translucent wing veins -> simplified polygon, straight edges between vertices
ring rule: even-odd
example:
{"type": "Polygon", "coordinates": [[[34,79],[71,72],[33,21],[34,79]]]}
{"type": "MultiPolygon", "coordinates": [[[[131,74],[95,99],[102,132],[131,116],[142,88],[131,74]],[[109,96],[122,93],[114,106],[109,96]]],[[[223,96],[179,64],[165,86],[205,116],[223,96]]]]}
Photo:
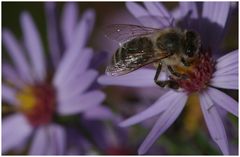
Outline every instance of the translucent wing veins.
{"type": "Polygon", "coordinates": [[[105,34],[109,39],[117,41],[120,44],[122,44],[134,38],[135,38],[152,34],[153,33],[160,30],[161,29],[156,29],[142,26],[126,24],[111,24],[113,25],[108,25],[105,29],[105,34]]]}

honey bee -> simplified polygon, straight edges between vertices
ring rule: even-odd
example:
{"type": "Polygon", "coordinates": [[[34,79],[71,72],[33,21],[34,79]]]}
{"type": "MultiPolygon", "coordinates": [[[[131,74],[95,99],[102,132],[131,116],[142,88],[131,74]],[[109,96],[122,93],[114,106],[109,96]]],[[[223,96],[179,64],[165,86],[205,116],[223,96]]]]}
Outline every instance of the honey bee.
{"type": "Polygon", "coordinates": [[[175,89],[179,88],[178,83],[174,80],[179,79],[187,79],[187,71],[191,69],[199,55],[199,50],[201,45],[201,41],[199,35],[195,31],[189,30],[182,30],[178,28],[172,27],[168,27],[161,29],[147,27],[135,25],[125,24],[114,24],[106,27],[105,33],[107,37],[118,42],[120,46],[116,51],[112,58],[111,63],[106,69],[106,74],[113,76],[118,76],[126,74],[138,69],[146,65],[153,63],[157,68],[154,80],[157,85],[161,87],[167,87],[175,89]],[[161,70],[162,70],[168,73],[168,80],[158,80],[161,70]]]}

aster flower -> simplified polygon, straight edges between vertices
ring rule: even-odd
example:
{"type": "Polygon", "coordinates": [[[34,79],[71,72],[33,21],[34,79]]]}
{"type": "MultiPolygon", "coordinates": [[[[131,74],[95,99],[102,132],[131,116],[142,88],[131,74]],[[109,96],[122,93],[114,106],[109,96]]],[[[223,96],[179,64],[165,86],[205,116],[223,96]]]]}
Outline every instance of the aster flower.
{"type": "MultiPolygon", "coordinates": [[[[201,15],[198,13],[196,4],[194,3],[181,2],[179,7],[172,12],[167,11],[161,3],[152,3],[146,2],[143,7],[137,3],[127,2],[126,5],[128,9],[144,26],[148,26],[156,28],[160,28],[166,25],[165,21],[159,21],[159,19],[153,19],[157,16],[163,16],[176,21],[183,20],[185,23],[189,21],[191,25],[180,25],[181,28],[190,28],[195,30],[200,34],[202,42],[202,48],[198,64],[190,74],[190,79],[186,80],[180,80],[179,83],[183,91],[179,92],[172,90],[170,90],[162,96],[151,106],[142,112],[120,123],[120,126],[124,127],[133,125],[147,119],[158,115],[159,117],[154,126],[140,147],[137,153],[142,154],[146,153],[159,136],[167,130],[180,114],[184,107],[189,97],[193,94],[197,94],[199,99],[197,103],[200,104],[209,132],[212,138],[216,143],[224,154],[229,154],[228,142],[224,126],[221,118],[218,112],[219,107],[236,116],[238,116],[238,102],[229,96],[217,89],[218,88],[233,89],[238,90],[238,50],[234,50],[219,58],[215,61],[211,55],[211,52],[219,53],[220,42],[223,38],[223,33],[231,5],[227,2],[209,2],[203,3],[203,7],[201,15]],[[141,18],[144,16],[153,17],[152,21],[148,23],[144,23],[141,18]]],[[[102,76],[98,79],[99,83],[106,85],[117,85],[135,87],[143,87],[156,86],[153,80],[156,70],[143,68],[126,75],[116,77],[106,76],[102,76]]],[[[177,23],[173,23],[173,27],[177,25],[177,23]]]]}
{"type": "Polygon", "coordinates": [[[2,123],[2,149],[3,153],[15,148],[25,143],[32,137],[29,153],[41,155],[46,154],[64,154],[66,145],[66,136],[64,127],[55,120],[60,116],[73,115],[80,113],[84,113],[88,110],[93,108],[101,104],[105,97],[104,93],[97,89],[89,88],[94,82],[98,74],[96,70],[88,68],[93,54],[93,50],[85,46],[94,24],[95,18],[95,14],[93,10],[86,10],[79,21],[78,16],[78,9],[76,5],[72,3],[68,3],[64,6],[61,18],[61,23],[59,27],[58,26],[55,10],[55,3],[46,3],[47,27],[51,61],[48,65],[39,33],[29,12],[23,12],[20,17],[21,26],[23,34],[23,44],[18,41],[8,29],[3,29],[3,44],[11,57],[13,65],[3,59],[3,71],[2,96],[3,102],[9,105],[15,112],[4,117],[2,123]]]}
{"type": "Polygon", "coordinates": [[[68,141],[66,155],[77,155],[82,154],[80,155],[100,154],[104,154],[105,148],[109,138],[109,134],[105,133],[111,128],[108,124],[116,124],[121,120],[122,120],[119,115],[114,114],[107,108],[103,106],[99,106],[92,108],[83,113],[81,117],[77,119],[73,117],[72,123],[68,123],[68,126],[66,126],[68,141]],[[79,126],[78,122],[79,124],[80,122],[80,127],[71,127],[74,126],[79,126]]]}

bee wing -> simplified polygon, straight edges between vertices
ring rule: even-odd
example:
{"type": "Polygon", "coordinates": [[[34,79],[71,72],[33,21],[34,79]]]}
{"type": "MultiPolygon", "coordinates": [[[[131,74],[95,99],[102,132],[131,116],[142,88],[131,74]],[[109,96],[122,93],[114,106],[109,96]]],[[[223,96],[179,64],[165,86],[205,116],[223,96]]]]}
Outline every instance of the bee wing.
{"type": "Polygon", "coordinates": [[[122,59],[117,62],[113,62],[112,64],[107,67],[106,72],[107,75],[116,76],[124,75],[140,68],[151,63],[158,61],[171,55],[168,54],[170,53],[159,53],[159,54],[140,52],[136,52],[136,53],[129,55],[122,59]]]}
{"type": "Polygon", "coordinates": [[[137,18],[138,20],[143,26],[148,27],[159,29],[162,29],[168,27],[172,27],[174,26],[176,21],[171,17],[158,16],[150,15],[148,16],[141,16],[137,18]]]}
{"type": "Polygon", "coordinates": [[[126,42],[132,39],[139,37],[150,35],[158,31],[160,31],[160,29],[158,29],[147,27],[135,25],[127,24],[111,24],[113,25],[108,25],[105,29],[105,34],[109,39],[117,41],[120,45],[121,45],[126,42]]]}

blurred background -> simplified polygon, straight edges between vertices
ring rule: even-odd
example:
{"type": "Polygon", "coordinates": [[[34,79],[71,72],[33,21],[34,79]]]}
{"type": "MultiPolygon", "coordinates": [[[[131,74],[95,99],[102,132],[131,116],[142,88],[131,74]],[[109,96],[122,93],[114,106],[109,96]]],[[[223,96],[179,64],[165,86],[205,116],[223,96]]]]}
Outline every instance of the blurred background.
{"type": "MultiPolygon", "coordinates": [[[[196,105],[192,107],[187,106],[177,120],[156,142],[149,151],[148,154],[154,154],[189,155],[198,155],[202,154],[215,155],[220,155],[221,153],[210,137],[203,118],[200,108],[196,105]]],[[[118,46],[118,44],[111,41],[104,37],[102,30],[107,24],[119,23],[138,24],[136,20],[126,9],[124,2],[79,2],[78,5],[81,15],[83,11],[90,8],[94,9],[96,13],[96,23],[88,44],[91,47],[95,50],[96,55],[102,53],[106,53],[105,61],[97,67],[102,75],[111,56],[118,46]]],[[[156,120],[153,118],[128,128],[120,128],[111,121],[102,122],[100,125],[104,126],[103,130],[104,134],[100,134],[108,147],[108,149],[104,149],[100,148],[85,136],[84,138],[91,147],[84,146],[84,150],[79,154],[89,154],[114,155],[119,154],[126,155],[137,154],[137,149],[150,130],[156,120]],[[111,148],[114,144],[115,142],[115,147],[111,148]]],[[[102,87],[102,89],[107,95],[104,105],[111,109],[111,111],[122,119],[125,119],[145,109],[153,103],[164,91],[157,88],[138,88],[116,87],[102,87]]],[[[32,16],[40,33],[43,42],[46,55],[48,46],[45,14],[44,9],[44,4],[41,2],[2,2],[2,27],[10,29],[16,36],[19,40],[22,36],[19,20],[20,13],[27,10],[32,16]]],[[[238,47],[238,8],[233,13],[231,19],[222,48],[223,52],[228,52],[238,47]]],[[[224,122],[229,141],[230,151],[234,154],[238,154],[238,119],[229,114],[224,122]]],[[[70,149],[82,149],[83,145],[80,141],[85,134],[78,134],[79,130],[72,128],[68,133],[69,134],[68,142],[74,146],[70,149]],[[72,136],[79,138],[77,143],[72,136]]],[[[9,151],[7,154],[28,154],[28,147],[9,151]]],[[[2,102],[2,118],[10,114],[7,105],[2,102]]],[[[164,2],[163,4],[170,10],[174,9],[179,4],[172,2],[164,2]]],[[[238,101],[238,91],[223,90],[229,95],[238,101]]],[[[2,49],[2,56],[3,62],[10,59],[4,47],[2,49]]],[[[63,1],[56,4],[59,17],[64,4],[63,1]]],[[[72,119],[64,118],[65,123],[72,123],[72,119]]],[[[79,153],[76,151],[71,151],[75,154],[79,153]]],[[[100,124],[90,126],[95,126],[100,124]]]]}

